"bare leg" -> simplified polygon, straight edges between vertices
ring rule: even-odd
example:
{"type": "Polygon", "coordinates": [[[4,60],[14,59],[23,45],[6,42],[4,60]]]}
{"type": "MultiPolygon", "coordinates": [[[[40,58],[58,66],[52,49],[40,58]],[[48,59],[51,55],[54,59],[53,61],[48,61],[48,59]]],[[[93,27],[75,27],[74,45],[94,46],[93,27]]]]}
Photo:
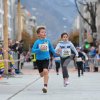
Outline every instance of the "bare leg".
{"type": "Polygon", "coordinates": [[[43,69],[44,82],[44,84],[48,84],[48,69],[43,69]]]}
{"type": "Polygon", "coordinates": [[[43,69],[43,73],[44,81],[44,88],[42,89],[43,93],[47,93],[48,80],[48,69],[43,69]]]}

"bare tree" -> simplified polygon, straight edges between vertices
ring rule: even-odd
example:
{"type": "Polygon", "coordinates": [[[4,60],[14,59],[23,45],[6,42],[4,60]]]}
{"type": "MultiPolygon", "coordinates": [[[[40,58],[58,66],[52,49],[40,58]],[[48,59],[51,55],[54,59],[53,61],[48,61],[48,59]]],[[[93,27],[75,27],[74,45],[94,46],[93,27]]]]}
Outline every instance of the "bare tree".
{"type": "Polygon", "coordinates": [[[75,4],[78,12],[85,22],[88,22],[86,23],[90,26],[92,33],[91,33],[94,41],[95,39],[96,41],[96,37],[94,37],[94,35],[97,31],[96,22],[96,14],[97,8],[96,7],[97,3],[95,2],[88,2],[85,0],[75,0],[75,4]],[[86,18],[85,18],[79,9],[78,4],[85,6],[86,6],[86,11],[89,12],[90,16],[90,21],[86,18]]]}

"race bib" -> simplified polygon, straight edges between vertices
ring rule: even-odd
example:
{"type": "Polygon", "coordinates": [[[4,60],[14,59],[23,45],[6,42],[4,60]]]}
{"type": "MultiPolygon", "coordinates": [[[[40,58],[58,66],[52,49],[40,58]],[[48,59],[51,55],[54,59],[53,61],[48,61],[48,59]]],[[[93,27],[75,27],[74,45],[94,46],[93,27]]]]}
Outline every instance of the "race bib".
{"type": "Polygon", "coordinates": [[[60,60],[60,57],[55,57],[54,60],[60,60]]]}
{"type": "Polygon", "coordinates": [[[82,61],[82,58],[80,57],[75,60],[78,62],[82,61]]]}
{"type": "Polygon", "coordinates": [[[39,44],[39,48],[44,47],[45,49],[41,51],[49,51],[48,44],[46,43],[42,44],[39,44]]]}
{"type": "Polygon", "coordinates": [[[67,49],[62,49],[62,57],[72,56],[71,55],[71,51],[68,47],[67,49]]]}

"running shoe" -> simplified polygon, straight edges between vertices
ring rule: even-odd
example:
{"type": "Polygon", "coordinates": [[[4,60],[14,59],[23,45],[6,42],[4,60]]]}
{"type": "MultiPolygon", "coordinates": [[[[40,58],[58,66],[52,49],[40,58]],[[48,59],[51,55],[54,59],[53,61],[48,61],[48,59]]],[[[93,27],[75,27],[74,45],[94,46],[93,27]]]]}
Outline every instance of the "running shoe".
{"type": "Polygon", "coordinates": [[[42,93],[47,93],[47,87],[43,87],[42,91],[44,92],[42,93]]]}
{"type": "Polygon", "coordinates": [[[64,86],[65,88],[68,84],[69,86],[69,81],[65,81],[67,82],[64,82],[64,86]]]}

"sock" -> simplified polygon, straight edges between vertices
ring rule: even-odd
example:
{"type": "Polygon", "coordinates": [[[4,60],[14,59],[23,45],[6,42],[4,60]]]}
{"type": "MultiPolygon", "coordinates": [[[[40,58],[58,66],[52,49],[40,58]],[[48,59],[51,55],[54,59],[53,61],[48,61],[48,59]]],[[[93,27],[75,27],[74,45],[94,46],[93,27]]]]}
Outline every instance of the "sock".
{"type": "Polygon", "coordinates": [[[44,84],[45,87],[47,87],[47,84],[44,84]]]}

